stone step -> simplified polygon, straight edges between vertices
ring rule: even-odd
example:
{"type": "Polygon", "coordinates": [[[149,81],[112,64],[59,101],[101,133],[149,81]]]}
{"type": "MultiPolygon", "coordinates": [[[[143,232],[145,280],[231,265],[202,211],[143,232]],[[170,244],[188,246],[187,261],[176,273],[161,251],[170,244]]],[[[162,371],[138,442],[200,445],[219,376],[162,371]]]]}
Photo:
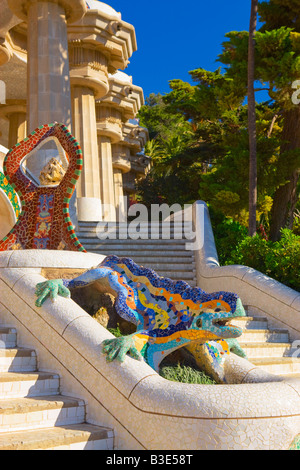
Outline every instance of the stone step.
{"type": "Polygon", "coordinates": [[[188,251],[178,250],[178,252],[171,250],[146,250],[134,250],[130,247],[124,248],[112,247],[106,248],[108,247],[103,246],[101,250],[97,250],[92,248],[87,249],[88,252],[102,254],[107,256],[113,254],[120,257],[128,257],[133,259],[134,261],[142,258],[144,260],[150,260],[154,257],[166,260],[172,259],[176,259],[177,256],[181,258],[185,258],[188,260],[193,260],[194,256],[192,251],[188,251]]]}
{"type": "Polygon", "coordinates": [[[120,240],[114,239],[116,240],[109,239],[105,240],[101,240],[97,238],[93,239],[86,239],[79,237],[80,242],[86,246],[91,247],[95,249],[106,247],[107,248],[126,248],[130,247],[134,249],[145,250],[158,249],[158,247],[166,248],[170,250],[184,250],[185,245],[190,242],[186,240],[180,240],[172,239],[168,240],[142,239],[141,238],[133,240],[133,239],[120,240]]]}
{"type": "Polygon", "coordinates": [[[113,450],[113,431],[108,428],[86,424],[71,425],[59,426],[50,428],[21,431],[10,433],[0,433],[0,450],[113,450]]]}
{"type": "Polygon", "coordinates": [[[172,263],[161,263],[157,262],[148,264],[150,263],[139,264],[139,266],[143,266],[143,267],[151,269],[158,272],[159,271],[167,271],[171,272],[171,271],[176,273],[185,272],[193,273],[194,276],[196,273],[195,264],[190,263],[188,264],[180,263],[182,264],[172,263]]]}
{"type": "Polygon", "coordinates": [[[16,347],[17,341],[17,333],[15,328],[1,326],[0,329],[0,348],[12,348],[16,347]]]}
{"type": "Polygon", "coordinates": [[[36,353],[33,349],[15,347],[17,342],[17,331],[9,326],[0,325],[0,450],[36,450],[40,449],[67,450],[113,450],[113,431],[105,427],[94,426],[86,423],[86,405],[83,400],[60,395],[60,376],[51,372],[37,371],[37,360],[36,353]]]}
{"type": "Polygon", "coordinates": [[[291,356],[295,352],[295,348],[291,348],[291,344],[287,342],[288,343],[277,343],[259,342],[261,343],[254,342],[244,343],[239,341],[239,343],[249,359],[251,361],[252,358],[258,357],[271,357],[275,358],[276,357],[291,356]]]}
{"type": "Polygon", "coordinates": [[[78,239],[84,243],[88,244],[93,243],[108,243],[111,241],[116,241],[120,243],[126,242],[130,243],[130,242],[134,243],[137,239],[139,241],[149,242],[154,241],[152,242],[159,241],[165,243],[171,241],[175,241],[187,243],[190,243],[194,241],[194,237],[187,235],[183,236],[180,234],[175,234],[171,233],[170,235],[166,234],[162,236],[161,234],[153,235],[147,235],[147,233],[140,235],[135,239],[130,237],[125,234],[121,237],[118,233],[118,236],[110,237],[101,233],[78,232],[77,235],[78,239]]]}
{"type": "Polygon", "coordinates": [[[176,257],[160,256],[162,257],[154,256],[150,256],[146,257],[140,256],[135,256],[134,260],[138,265],[151,267],[156,264],[161,265],[177,265],[180,269],[181,265],[184,265],[188,263],[189,266],[195,267],[195,262],[193,257],[176,257]]]}
{"type": "Polygon", "coordinates": [[[96,248],[94,247],[89,247],[84,245],[86,251],[92,253],[101,254],[105,256],[114,255],[120,257],[128,257],[134,259],[141,256],[149,260],[152,257],[159,257],[167,259],[172,257],[173,258],[177,256],[182,257],[186,256],[190,260],[194,260],[194,255],[192,251],[186,250],[174,250],[170,247],[167,246],[160,249],[156,248],[151,248],[145,246],[144,249],[139,246],[134,247],[130,246],[126,247],[118,247],[108,246],[102,245],[104,246],[96,248]]]}
{"type": "Polygon", "coordinates": [[[255,358],[251,359],[251,363],[256,366],[270,373],[277,375],[281,375],[300,374],[300,358],[286,357],[279,358],[275,357],[276,358],[270,358],[263,357],[259,358],[255,358]]]}
{"type": "MultiPolygon", "coordinates": [[[[233,319],[230,323],[237,326],[248,329],[268,329],[268,322],[267,318],[263,317],[259,317],[245,316],[247,317],[242,317],[238,319],[233,319]]],[[[245,310],[246,312],[246,307],[245,310]]]]}
{"type": "Polygon", "coordinates": [[[146,225],[138,226],[129,224],[131,225],[115,226],[103,226],[99,225],[91,226],[79,226],[77,232],[80,233],[86,232],[91,233],[95,233],[99,232],[104,233],[123,233],[121,234],[132,233],[144,232],[151,233],[175,233],[189,234],[195,234],[193,230],[191,225],[182,225],[174,226],[170,225],[158,226],[151,225],[153,226],[146,225]]]}
{"type": "Polygon", "coordinates": [[[58,426],[82,423],[85,421],[85,403],[79,399],[58,395],[53,396],[10,398],[0,400],[0,434],[3,432],[10,432],[14,430],[22,430],[36,428],[44,428],[54,426],[58,426]]]}
{"type": "Polygon", "coordinates": [[[300,371],[299,373],[295,372],[297,373],[288,373],[284,374],[284,378],[286,382],[293,382],[295,378],[297,381],[298,382],[300,378],[300,371]]]}
{"type": "Polygon", "coordinates": [[[156,270],[156,272],[160,277],[164,277],[168,278],[172,280],[196,280],[196,276],[195,272],[191,271],[192,272],[186,271],[188,272],[180,271],[181,272],[174,271],[170,271],[156,270]]]}
{"type": "Polygon", "coordinates": [[[30,397],[55,395],[59,395],[60,377],[54,373],[45,372],[0,372],[0,399],[5,398],[30,397]]]}
{"type": "Polygon", "coordinates": [[[183,232],[193,232],[193,224],[191,223],[176,224],[168,223],[161,224],[157,223],[138,222],[139,223],[134,222],[115,224],[111,222],[103,223],[90,223],[86,222],[85,224],[79,221],[78,228],[78,232],[85,231],[95,231],[99,230],[109,232],[115,231],[114,232],[142,231],[146,231],[160,232],[164,231],[183,232]]]}
{"type": "MultiPolygon", "coordinates": [[[[176,221],[150,221],[152,222],[144,221],[140,221],[139,224],[142,227],[150,227],[154,228],[157,227],[161,228],[166,227],[188,227],[192,228],[193,224],[191,221],[180,221],[182,222],[176,221]]],[[[87,227],[107,227],[111,228],[113,227],[122,228],[127,227],[133,222],[109,222],[101,221],[97,222],[93,221],[78,221],[78,225],[79,229],[87,227]]]]}
{"type": "Polygon", "coordinates": [[[0,347],[0,372],[25,372],[36,371],[37,367],[37,360],[36,353],[34,350],[26,348],[15,348],[1,349],[0,347]]]}
{"type": "Polygon", "coordinates": [[[283,343],[281,342],[288,343],[289,341],[289,334],[287,330],[283,329],[248,329],[246,328],[243,333],[239,338],[239,342],[245,342],[243,343],[254,342],[268,342],[270,343],[277,342],[283,343]]]}

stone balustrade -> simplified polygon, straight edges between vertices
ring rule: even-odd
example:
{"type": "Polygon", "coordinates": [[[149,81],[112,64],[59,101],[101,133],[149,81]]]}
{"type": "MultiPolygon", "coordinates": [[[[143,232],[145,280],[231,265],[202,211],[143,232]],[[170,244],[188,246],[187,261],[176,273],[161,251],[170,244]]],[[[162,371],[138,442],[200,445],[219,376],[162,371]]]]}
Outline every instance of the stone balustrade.
{"type": "Polygon", "coordinates": [[[86,418],[89,423],[106,426],[115,430],[115,449],[150,450],[158,449],[163,450],[284,450],[289,449],[294,439],[299,432],[300,390],[299,380],[292,380],[236,384],[232,385],[196,385],[171,382],[161,377],[146,364],[127,357],[124,363],[107,363],[105,356],[101,351],[101,343],[113,336],[70,299],[59,298],[56,303],[47,302],[40,308],[35,307],[35,287],[38,282],[44,281],[48,268],[55,269],[58,277],[64,276],[62,272],[92,268],[103,260],[103,256],[83,253],[41,251],[37,253],[29,251],[0,252],[1,317],[5,323],[17,328],[21,344],[39,351],[40,367],[46,370],[55,370],[62,378],[62,393],[68,392],[81,397],[89,404],[86,418]]]}

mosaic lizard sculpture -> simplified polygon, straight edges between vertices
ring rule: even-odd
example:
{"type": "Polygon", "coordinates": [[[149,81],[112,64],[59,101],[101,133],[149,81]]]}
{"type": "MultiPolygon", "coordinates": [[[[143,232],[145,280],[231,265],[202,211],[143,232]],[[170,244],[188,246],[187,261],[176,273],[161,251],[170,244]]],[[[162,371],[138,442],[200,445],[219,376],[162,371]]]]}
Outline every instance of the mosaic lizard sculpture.
{"type": "Polygon", "coordinates": [[[124,319],[136,324],[138,330],[130,335],[103,341],[103,351],[107,356],[108,361],[119,360],[123,362],[127,353],[136,359],[140,360],[144,359],[151,367],[157,371],[162,360],[173,351],[194,342],[203,343],[213,340],[239,337],[242,333],[242,329],[229,323],[231,319],[246,315],[240,299],[236,294],[227,292],[207,293],[196,287],[191,287],[184,281],[173,281],[167,278],[160,277],[152,270],[139,266],[128,258],[120,259],[116,256],[109,256],[97,267],[89,270],[73,280],[54,280],[46,281],[37,285],[36,292],[37,298],[36,305],[40,307],[49,296],[54,301],[58,295],[70,298],[70,290],[92,285],[102,292],[113,292],[116,297],[115,306],[118,314],[124,319]]]}

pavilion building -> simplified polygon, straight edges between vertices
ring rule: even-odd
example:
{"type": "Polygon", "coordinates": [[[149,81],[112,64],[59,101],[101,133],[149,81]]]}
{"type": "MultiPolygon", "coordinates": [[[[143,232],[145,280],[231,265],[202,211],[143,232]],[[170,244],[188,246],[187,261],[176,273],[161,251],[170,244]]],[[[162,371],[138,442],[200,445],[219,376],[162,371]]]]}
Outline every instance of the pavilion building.
{"type": "MultiPolygon", "coordinates": [[[[123,20],[121,14],[105,3],[93,0],[0,0],[0,168],[7,150],[22,140],[37,127],[57,121],[65,124],[80,144],[83,152],[84,165],[73,199],[73,209],[72,220],[87,221],[116,221],[127,212],[126,201],[135,194],[135,182],[147,173],[151,160],[142,152],[149,136],[146,128],[141,128],[135,118],[144,101],[142,88],[134,84],[132,78],[124,72],[132,55],[137,49],[135,30],[133,26],[123,20]]],[[[41,171],[53,155],[61,160],[57,141],[50,141],[26,160],[26,170],[37,182],[41,171]]],[[[0,218],[6,214],[1,208],[7,202],[5,193],[0,189],[0,218]]]]}

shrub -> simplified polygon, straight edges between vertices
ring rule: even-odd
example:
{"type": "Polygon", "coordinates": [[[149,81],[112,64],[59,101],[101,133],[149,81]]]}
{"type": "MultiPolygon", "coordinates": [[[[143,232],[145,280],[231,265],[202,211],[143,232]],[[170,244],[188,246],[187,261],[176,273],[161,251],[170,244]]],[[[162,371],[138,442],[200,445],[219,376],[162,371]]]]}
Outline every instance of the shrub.
{"type": "Polygon", "coordinates": [[[235,249],[238,244],[247,236],[247,228],[239,223],[230,218],[225,218],[221,215],[215,212],[211,211],[211,215],[212,223],[218,255],[220,264],[222,265],[226,264],[226,261],[231,259],[232,253],[235,249]]]}
{"type": "MultiPolygon", "coordinates": [[[[182,363],[177,362],[177,365],[168,362],[168,356],[162,363],[160,368],[159,373],[162,377],[168,380],[178,382],[184,383],[199,384],[216,384],[216,382],[199,369],[196,369],[190,365],[185,364],[186,360],[183,359],[182,363]]],[[[107,328],[114,336],[118,337],[123,336],[118,323],[117,328],[107,328]]]]}
{"type": "Polygon", "coordinates": [[[270,276],[287,285],[299,291],[300,291],[300,236],[296,235],[289,229],[283,229],[281,240],[270,245],[270,252],[267,257],[266,262],[266,268],[270,276]]]}
{"type": "Polygon", "coordinates": [[[300,292],[300,230],[281,229],[281,241],[273,242],[268,240],[263,230],[254,237],[249,237],[247,227],[232,219],[224,216],[221,212],[210,207],[210,214],[220,265],[229,265],[236,264],[249,266],[294,289],[300,292]]]}
{"type": "Polygon", "coordinates": [[[166,379],[172,381],[184,383],[197,384],[215,384],[217,383],[203,372],[199,370],[196,370],[190,366],[183,365],[179,363],[175,365],[162,366],[160,370],[160,375],[166,379]]]}
{"type": "Polygon", "coordinates": [[[253,268],[290,287],[300,292],[300,236],[296,235],[289,229],[282,229],[282,235],[280,241],[276,242],[268,241],[262,238],[258,235],[251,237],[247,236],[237,244],[236,248],[232,250],[230,256],[226,259],[224,264],[228,265],[235,264],[242,264],[253,268]]]}
{"type": "Polygon", "coordinates": [[[249,237],[247,236],[238,243],[235,249],[231,251],[230,257],[226,259],[224,265],[239,264],[245,265],[267,274],[266,269],[266,258],[270,250],[269,244],[266,240],[261,238],[258,234],[253,237],[249,237]]]}
{"type": "Polygon", "coordinates": [[[118,324],[116,328],[107,328],[109,332],[113,334],[116,337],[121,337],[122,335],[122,333],[120,329],[120,325],[118,324]]]}

